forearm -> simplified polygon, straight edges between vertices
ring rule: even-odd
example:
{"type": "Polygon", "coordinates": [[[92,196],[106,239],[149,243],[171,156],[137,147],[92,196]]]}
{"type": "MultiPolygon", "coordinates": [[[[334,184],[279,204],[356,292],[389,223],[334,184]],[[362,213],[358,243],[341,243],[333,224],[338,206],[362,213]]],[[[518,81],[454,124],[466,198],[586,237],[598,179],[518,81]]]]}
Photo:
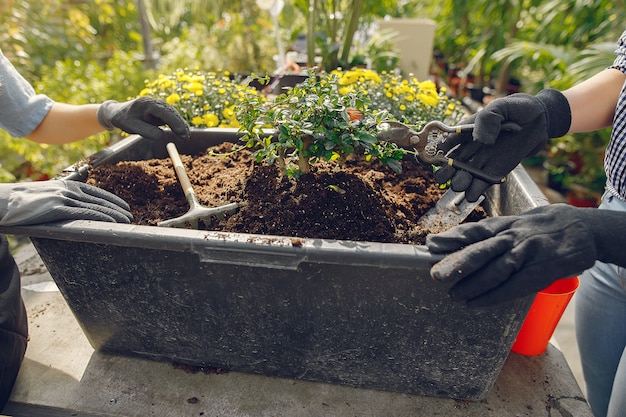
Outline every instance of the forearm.
{"type": "Polygon", "coordinates": [[[98,121],[96,114],[100,104],[73,105],[62,103],[55,103],[52,107],[47,115],[35,130],[25,137],[38,143],[57,144],[61,144],[68,143],[80,140],[105,130],[105,129],[98,121]]]}
{"type": "Polygon", "coordinates": [[[572,116],[572,120],[569,132],[571,133],[591,131],[611,126],[616,106],[623,84],[626,79],[626,75],[617,69],[606,69],[583,82],[563,92],[567,99],[570,105],[572,116]]]}

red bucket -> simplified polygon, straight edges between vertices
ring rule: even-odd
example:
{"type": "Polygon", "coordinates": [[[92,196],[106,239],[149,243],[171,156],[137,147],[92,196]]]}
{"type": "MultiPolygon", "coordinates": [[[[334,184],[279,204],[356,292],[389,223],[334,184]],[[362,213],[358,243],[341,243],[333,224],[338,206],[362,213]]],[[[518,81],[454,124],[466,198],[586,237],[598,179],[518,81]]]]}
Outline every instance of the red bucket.
{"type": "Polygon", "coordinates": [[[567,306],[579,285],[579,277],[573,277],[558,280],[554,282],[548,287],[538,293],[518,334],[515,342],[512,347],[512,351],[527,356],[535,356],[543,353],[547,348],[549,342],[567,306]]]}

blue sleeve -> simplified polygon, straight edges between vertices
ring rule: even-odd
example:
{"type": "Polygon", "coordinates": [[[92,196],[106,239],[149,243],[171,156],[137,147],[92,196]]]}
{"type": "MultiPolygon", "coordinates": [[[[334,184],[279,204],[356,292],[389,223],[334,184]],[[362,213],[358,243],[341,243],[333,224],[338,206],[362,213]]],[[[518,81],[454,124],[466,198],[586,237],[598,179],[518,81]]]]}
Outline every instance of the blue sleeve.
{"type": "Polygon", "coordinates": [[[44,95],[37,95],[32,86],[19,74],[15,68],[0,51],[0,127],[8,132],[14,137],[24,137],[33,131],[42,121],[48,113],[54,102],[48,97],[44,95]]]}
{"type": "Polygon", "coordinates": [[[616,58],[613,64],[610,68],[615,68],[626,74],[626,31],[624,31],[621,36],[618,42],[616,52],[615,50],[616,58]]]}

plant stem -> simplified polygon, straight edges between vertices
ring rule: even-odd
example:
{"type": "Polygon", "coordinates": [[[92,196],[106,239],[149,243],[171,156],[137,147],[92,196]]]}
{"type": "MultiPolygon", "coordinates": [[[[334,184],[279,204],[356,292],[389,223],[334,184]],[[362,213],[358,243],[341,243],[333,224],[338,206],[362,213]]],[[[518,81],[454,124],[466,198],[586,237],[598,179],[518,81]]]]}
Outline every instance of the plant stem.
{"type": "Polygon", "coordinates": [[[299,152],[298,159],[298,163],[299,171],[302,173],[309,173],[310,171],[310,163],[308,158],[304,156],[301,152],[299,152]]]}
{"type": "Polygon", "coordinates": [[[349,22],[344,35],[344,42],[342,47],[341,60],[342,63],[347,63],[348,61],[350,51],[355,33],[358,27],[360,17],[363,4],[363,0],[353,0],[349,22]]]}
{"type": "Polygon", "coordinates": [[[312,68],[315,64],[315,26],[316,12],[315,14],[316,6],[316,0],[309,0],[308,11],[307,34],[307,65],[312,68]]]}
{"type": "Polygon", "coordinates": [[[278,151],[278,159],[277,159],[280,172],[284,175],[286,176],[287,175],[287,171],[285,157],[285,151],[286,150],[282,149],[278,151]]]}

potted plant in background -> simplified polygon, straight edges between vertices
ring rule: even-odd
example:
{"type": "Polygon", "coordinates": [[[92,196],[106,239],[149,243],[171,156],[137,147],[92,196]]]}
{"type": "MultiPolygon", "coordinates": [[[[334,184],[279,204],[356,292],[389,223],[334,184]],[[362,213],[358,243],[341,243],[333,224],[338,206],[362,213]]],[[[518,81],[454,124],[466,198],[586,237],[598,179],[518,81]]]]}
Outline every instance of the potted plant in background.
{"type": "MultiPolygon", "coordinates": [[[[238,79],[228,72],[208,72],[197,69],[189,70],[180,69],[171,74],[160,74],[155,80],[146,80],[144,89],[140,92],[139,96],[151,96],[159,98],[174,106],[192,128],[209,128],[213,127],[232,128],[239,128],[239,123],[236,112],[238,106],[254,97],[260,101],[264,101],[265,97],[261,92],[238,79]]],[[[252,81],[251,77],[248,81],[252,81]]]]}

